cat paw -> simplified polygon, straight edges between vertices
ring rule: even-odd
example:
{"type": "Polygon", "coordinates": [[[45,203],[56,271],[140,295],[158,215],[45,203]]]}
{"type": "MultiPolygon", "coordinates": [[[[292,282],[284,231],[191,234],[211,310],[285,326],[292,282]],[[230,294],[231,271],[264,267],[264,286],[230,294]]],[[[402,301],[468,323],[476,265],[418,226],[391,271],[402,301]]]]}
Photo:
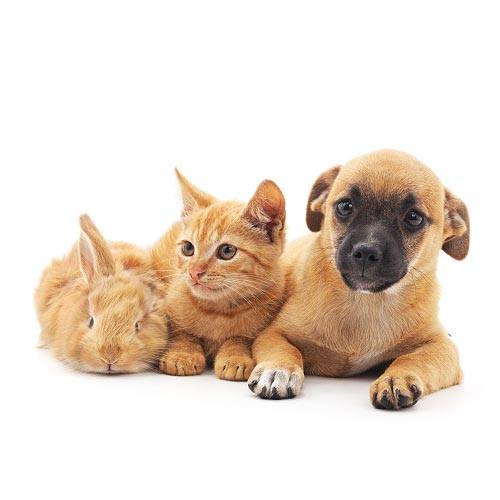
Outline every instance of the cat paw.
{"type": "Polygon", "coordinates": [[[384,374],[372,384],[370,390],[370,395],[373,406],[378,409],[397,410],[415,405],[423,393],[423,383],[418,377],[401,375],[402,376],[389,376],[384,374]]]}
{"type": "Polygon", "coordinates": [[[170,375],[187,376],[201,374],[204,370],[206,365],[206,361],[203,354],[196,352],[191,353],[181,352],[169,351],[164,354],[160,360],[159,365],[160,370],[165,373],[170,375]]]}
{"type": "Polygon", "coordinates": [[[253,360],[250,356],[240,355],[232,355],[230,356],[217,356],[214,365],[214,372],[217,377],[224,380],[237,381],[247,381],[255,365],[253,360]]]}
{"type": "Polygon", "coordinates": [[[254,369],[248,381],[248,386],[252,392],[261,398],[266,399],[278,399],[293,398],[299,394],[303,384],[304,378],[304,373],[302,368],[297,365],[283,366],[267,363],[260,363],[254,369]]]}

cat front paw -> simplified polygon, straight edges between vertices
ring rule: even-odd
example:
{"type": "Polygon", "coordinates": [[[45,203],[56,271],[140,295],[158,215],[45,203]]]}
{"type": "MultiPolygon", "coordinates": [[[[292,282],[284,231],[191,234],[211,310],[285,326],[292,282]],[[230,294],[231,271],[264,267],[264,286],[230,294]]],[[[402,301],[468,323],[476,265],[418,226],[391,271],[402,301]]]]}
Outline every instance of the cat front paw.
{"type": "Polygon", "coordinates": [[[214,365],[214,372],[217,377],[224,380],[235,381],[247,381],[255,365],[251,356],[247,355],[232,355],[226,356],[222,355],[216,357],[214,365]]]}
{"type": "Polygon", "coordinates": [[[205,356],[198,352],[194,352],[190,353],[178,351],[167,351],[160,360],[159,367],[162,372],[170,375],[183,376],[188,376],[201,374],[204,371],[206,364],[205,356]]]}
{"type": "Polygon", "coordinates": [[[261,398],[266,399],[279,399],[292,398],[296,396],[300,393],[304,379],[304,373],[302,368],[297,365],[278,365],[264,362],[257,365],[254,369],[248,381],[248,386],[252,392],[261,398]]]}

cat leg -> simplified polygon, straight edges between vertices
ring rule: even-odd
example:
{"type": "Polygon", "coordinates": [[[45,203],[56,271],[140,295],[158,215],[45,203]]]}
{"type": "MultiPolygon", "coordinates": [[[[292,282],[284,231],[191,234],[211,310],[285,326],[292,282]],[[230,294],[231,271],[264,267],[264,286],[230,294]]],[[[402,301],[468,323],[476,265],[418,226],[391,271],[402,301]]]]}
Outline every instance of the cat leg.
{"type": "Polygon", "coordinates": [[[169,338],[166,351],[160,359],[159,367],[161,371],[170,375],[196,375],[202,373],[206,365],[206,360],[202,345],[199,339],[191,335],[185,334],[174,334],[169,338]]]}
{"type": "Polygon", "coordinates": [[[214,362],[214,371],[217,377],[221,379],[235,381],[242,381],[247,380],[254,366],[254,362],[252,358],[251,350],[251,346],[253,339],[242,337],[235,337],[227,340],[223,343],[217,352],[214,362]]]}

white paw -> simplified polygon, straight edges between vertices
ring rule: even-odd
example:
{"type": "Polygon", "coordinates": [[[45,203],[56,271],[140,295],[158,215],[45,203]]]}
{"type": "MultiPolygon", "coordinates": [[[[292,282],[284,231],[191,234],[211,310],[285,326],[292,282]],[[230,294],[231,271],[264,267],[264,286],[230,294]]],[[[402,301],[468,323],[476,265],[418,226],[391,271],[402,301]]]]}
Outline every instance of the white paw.
{"type": "Polygon", "coordinates": [[[299,394],[303,384],[304,376],[303,370],[300,366],[294,365],[286,367],[284,366],[271,365],[267,363],[260,363],[253,370],[248,381],[248,385],[251,391],[258,396],[265,399],[276,399],[293,398],[299,394]]]}

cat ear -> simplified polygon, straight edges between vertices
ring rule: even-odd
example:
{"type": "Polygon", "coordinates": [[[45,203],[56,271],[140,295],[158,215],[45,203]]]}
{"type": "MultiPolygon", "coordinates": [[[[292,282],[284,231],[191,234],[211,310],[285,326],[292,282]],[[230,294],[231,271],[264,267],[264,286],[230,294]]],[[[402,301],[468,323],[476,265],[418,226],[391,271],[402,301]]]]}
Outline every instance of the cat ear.
{"type": "Polygon", "coordinates": [[[456,197],[449,191],[445,188],[444,224],[442,249],[448,254],[455,259],[460,260],[464,259],[468,253],[470,237],[470,228],[468,212],[467,208],[463,201],[456,197]]]}
{"type": "Polygon", "coordinates": [[[100,277],[109,276],[115,273],[115,262],[110,249],[107,243],[93,222],[88,215],[85,214],[80,216],[79,222],[81,230],[79,242],[79,258],[81,273],[89,284],[94,280],[100,277]]]}
{"type": "Polygon", "coordinates": [[[277,234],[284,229],[285,221],[285,199],[279,187],[272,181],[268,180],[264,180],[258,187],[255,193],[243,212],[243,218],[250,222],[252,226],[264,230],[272,243],[274,242],[277,234]]]}
{"type": "Polygon", "coordinates": [[[183,204],[182,216],[185,217],[200,209],[205,208],[217,201],[216,198],[198,189],[192,184],[180,173],[178,169],[174,169],[181,189],[183,204]]]}

